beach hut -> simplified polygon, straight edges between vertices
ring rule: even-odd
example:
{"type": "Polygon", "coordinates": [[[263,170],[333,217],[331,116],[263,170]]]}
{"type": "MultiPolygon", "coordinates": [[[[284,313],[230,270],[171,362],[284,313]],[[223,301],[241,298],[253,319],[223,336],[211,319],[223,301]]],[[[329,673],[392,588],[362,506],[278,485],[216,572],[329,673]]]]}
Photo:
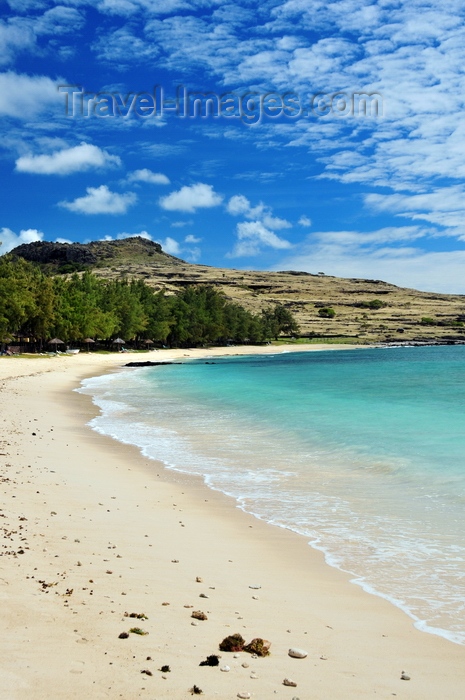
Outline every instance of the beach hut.
{"type": "Polygon", "coordinates": [[[58,345],[64,345],[64,341],[58,338],[54,338],[48,342],[51,345],[55,345],[55,352],[58,352],[57,347],[58,349],[58,345]]]}
{"type": "Polygon", "coordinates": [[[91,342],[93,345],[95,342],[93,339],[88,337],[89,338],[85,338],[83,342],[85,342],[87,345],[87,352],[90,352],[90,346],[91,342]]]}

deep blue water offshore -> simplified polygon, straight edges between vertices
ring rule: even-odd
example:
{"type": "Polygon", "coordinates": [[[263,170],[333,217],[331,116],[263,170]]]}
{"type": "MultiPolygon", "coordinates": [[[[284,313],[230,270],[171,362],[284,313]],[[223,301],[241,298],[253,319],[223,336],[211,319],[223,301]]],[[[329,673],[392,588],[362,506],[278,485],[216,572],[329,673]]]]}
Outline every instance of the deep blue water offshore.
{"type": "Polygon", "coordinates": [[[138,446],[146,456],[163,461],[168,468],[203,476],[208,486],[233,496],[244,510],[262,519],[305,535],[311,545],[323,551],[329,563],[352,574],[353,580],[367,590],[387,598],[410,614],[419,628],[442,635],[458,643],[465,644],[465,346],[370,349],[220,358],[167,366],[128,370],[84,381],[82,391],[91,394],[101,413],[89,424],[99,432],[138,446]]]}

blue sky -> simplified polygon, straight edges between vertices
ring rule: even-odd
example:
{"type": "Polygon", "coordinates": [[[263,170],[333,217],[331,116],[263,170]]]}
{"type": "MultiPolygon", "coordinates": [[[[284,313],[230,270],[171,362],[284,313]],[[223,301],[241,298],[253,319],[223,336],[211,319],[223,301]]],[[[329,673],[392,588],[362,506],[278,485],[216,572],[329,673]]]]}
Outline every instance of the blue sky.
{"type": "Polygon", "coordinates": [[[280,0],[164,0],[63,0],[9,0],[2,4],[0,23],[0,162],[1,186],[0,254],[23,242],[38,240],[80,241],[142,235],[161,242],[166,251],[192,262],[239,268],[304,270],[348,277],[374,278],[426,290],[465,293],[465,5],[460,1],[280,0]],[[194,114],[194,93],[211,93],[210,114],[205,116],[203,103],[194,114]]]}

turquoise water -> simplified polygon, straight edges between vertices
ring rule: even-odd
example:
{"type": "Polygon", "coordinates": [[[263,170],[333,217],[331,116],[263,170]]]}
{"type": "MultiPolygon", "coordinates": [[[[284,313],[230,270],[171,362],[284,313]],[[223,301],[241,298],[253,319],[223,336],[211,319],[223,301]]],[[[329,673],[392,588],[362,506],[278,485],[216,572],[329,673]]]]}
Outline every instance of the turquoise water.
{"type": "Polygon", "coordinates": [[[271,356],[228,357],[168,366],[129,370],[84,381],[82,391],[90,394],[102,413],[90,423],[95,430],[139,447],[148,456],[162,461],[171,469],[201,475],[209,486],[235,497],[241,508],[265,520],[305,535],[311,545],[323,551],[329,564],[351,573],[352,580],[371,592],[386,597],[412,617],[419,628],[465,644],[465,346],[378,349],[332,352],[282,353],[271,356]]]}

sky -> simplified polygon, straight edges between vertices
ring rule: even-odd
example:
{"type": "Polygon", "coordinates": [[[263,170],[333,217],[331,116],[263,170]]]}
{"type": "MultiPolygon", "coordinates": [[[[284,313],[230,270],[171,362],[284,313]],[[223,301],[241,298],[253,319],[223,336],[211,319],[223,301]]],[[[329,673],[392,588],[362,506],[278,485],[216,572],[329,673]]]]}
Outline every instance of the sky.
{"type": "Polygon", "coordinates": [[[165,251],[191,262],[240,269],[303,271],[380,280],[424,290],[465,294],[465,2],[457,0],[380,0],[122,0],[3,0],[0,6],[0,255],[25,242],[115,240],[138,234],[161,243],[165,251]]]}

